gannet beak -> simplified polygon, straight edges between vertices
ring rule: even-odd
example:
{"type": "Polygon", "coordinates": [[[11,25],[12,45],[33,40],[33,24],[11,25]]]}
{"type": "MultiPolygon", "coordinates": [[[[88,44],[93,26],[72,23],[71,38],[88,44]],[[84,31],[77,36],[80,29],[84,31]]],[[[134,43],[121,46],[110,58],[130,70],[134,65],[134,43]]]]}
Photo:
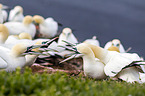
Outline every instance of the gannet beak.
{"type": "Polygon", "coordinates": [[[3,4],[2,9],[10,9],[8,6],[4,5],[3,4]]]}
{"type": "Polygon", "coordinates": [[[40,24],[38,23],[37,23],[34,21],[31,22],[37,26],[40,24]]]}

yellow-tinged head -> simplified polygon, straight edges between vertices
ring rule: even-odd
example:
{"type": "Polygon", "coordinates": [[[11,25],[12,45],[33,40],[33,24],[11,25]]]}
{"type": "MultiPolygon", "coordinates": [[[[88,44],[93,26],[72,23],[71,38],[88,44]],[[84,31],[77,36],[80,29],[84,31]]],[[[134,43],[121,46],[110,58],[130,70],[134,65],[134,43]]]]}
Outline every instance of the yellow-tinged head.
{"type": "Polygon", "coordinates": [[[112,45],[118,47],[119,47],[121,43],[119,39],[113,39],[112,41],[112,45]]]}
{"type": "Polygon", "coordinates": [[[2,3],[1,5],[0,3],[0,9],[4,8],[3,7],[2,3]]]}
{"type": "Polygon", "coordinates": [[[100,47],[95,45],[85,43],[87,44],[89,48],[91,48],[96,58],[101,59],[99,60],[104,61],[108,53],[108,51],[100,47]]]}
{"type": "Polygon", "coordinates": [[[9,35],[9,33],[8,29],[4,24],[0,24],[0,43],[4,43],[5,42],[9,35]]]}
{"type": "Polygon", "coordinates": [[[120,52],[118,47],[112,46],[111,46],[107,49],[110,51],[115,51],[120,52]]]}
{"type": "Polygon", "coordinates": [[[21,13],[23,13],[23,8],[20,6],[15,6],[14,9],[15,10],[21,13]]]}
{"type": "Polygon", "coordinates": [[[20,33],[19,35],[19,39],[27,39],[32,40],[32,38],[30,34],[28,33],[22,32],[24,33],[20,33]]]}
{"type": "Polygon", "coordinates": [[[11,50],[12,55],[16,57],[21,56],[21,54],[25,52],[27,50],[28,44],[24,43],[20,43],[15,45],[14,45],[11,50]]]}
{"type": "Polygon", "coordinates": [[[69,34],[67,33],[72,33],[72,30],[69,28],[64,28],[62,32],[62,33],[69,34]]]}
{"type": "Polygon", "coordinates": [[[72,33],[72,30],[69,28],[65,28],[62,30],[62,34],[67,40],[72,33]]]}
{"type": "Polygon", "coordinates": [[[34,17],[33,15],[33,19],[36,23],[41,24],[44,22],[44,18],[43,17],[39,15],[35,15],[34,17]]]}
{"type": "Polygon", "coordinates": [[[3,24],[0,24],[0,32],[8,32],[8,28],[3,24]]]}
{"type": "Polygon", "coordinates": [[[28,25],[32,23],[33,21],[33,17],[29,15],[28,15],[24,17],[23,22],[24,25],[28,25]]]}
{"type": "Polygon", "coordinates": [[[83,54],[88,54],[86,55],[90,54],[91,51],[92,53],[91,47],[90,49],[86,43],[80,43],[82,44],[78,44],[76,47],[78,52],[82,53],[83,54]]]}

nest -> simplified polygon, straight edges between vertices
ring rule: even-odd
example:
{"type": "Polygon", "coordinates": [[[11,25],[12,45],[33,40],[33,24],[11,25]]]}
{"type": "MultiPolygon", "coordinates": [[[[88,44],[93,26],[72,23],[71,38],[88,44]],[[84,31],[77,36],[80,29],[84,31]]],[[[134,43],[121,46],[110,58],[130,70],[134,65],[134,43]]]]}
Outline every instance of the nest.
{"type": "Polygon", "coordinates": [[[36,60],[34,64],[31,66],[32,70],[33,73],[37,73],[35,72],[40,73],[46,72],[50,73],[59,72],[57,71],[65,72],[71,75],[78,75],[81,71],[82,73],[82,66],[83,62],[82,58],[75,58],[71,60],[64,62],[60,64],[61,61],[65,59],[66,58],[63,58],[59,56],[48,56],[50,57],[46,56],[39,56],[36,60]]]}

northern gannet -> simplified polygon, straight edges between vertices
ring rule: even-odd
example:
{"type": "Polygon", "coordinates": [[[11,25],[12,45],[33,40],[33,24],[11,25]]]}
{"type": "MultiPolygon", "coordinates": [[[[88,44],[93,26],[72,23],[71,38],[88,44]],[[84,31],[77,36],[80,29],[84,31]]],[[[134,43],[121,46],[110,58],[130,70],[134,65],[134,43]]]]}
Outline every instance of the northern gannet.
{"type": "Polygon", "coordinates": [[[50,38],[54,37],[57,33],[58,29],[58,24],[54,19],[50,17],[45,19],[41,16],[37,15],[36,15],[34,16],[33,17],[34,21],[39,24],[39,32],[41,36],[41,37],[50,38]]]}
{"type": "Polygon", "coordinates": [[[28,33],[32,36],[33,39],[36,33],[36,30],[35,25],[31,22],[33,22],[33,20],[32,16],[28,15],[24,17],[23,22],[7,22],[3,24],[8,28],[10,36],[11,35],[17,35],[23,32],[28,33]]]}
{"type": "Polygon", "coordinates": [[[104,49],[108,49],[110,46],[114,46],[119,48],[120,53],[126,52],[125,51],[125,50],[119,39],[113,39],[113,40],[106,43],[104,47],[104,49]]]}
{"type": "Polygon", "coordinates": [[[8,21],[21,22],[22,22],[24,17],[23,12],[23,8],[20,6],[15,6],[14,9],[13,9],[9,12],[9,16],[8,21]]]}

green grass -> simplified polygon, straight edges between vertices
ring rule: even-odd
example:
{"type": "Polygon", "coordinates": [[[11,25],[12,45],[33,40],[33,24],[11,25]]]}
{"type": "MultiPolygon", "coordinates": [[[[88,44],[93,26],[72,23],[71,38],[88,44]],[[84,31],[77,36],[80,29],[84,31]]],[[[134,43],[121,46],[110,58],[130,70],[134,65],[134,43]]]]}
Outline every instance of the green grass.
{"type": "Polygon", "coordinates": [[[110,80],[106,81],[105,80],[99,81],[95,81],[97,80],[82,77],[82,75],[81,75],[77,77],[69,76],[65,73],[59,72],[51,74],[44,73],[42,74],[32,74],[31,70],[27,68],[25,72],[26,73],[20,74],[19,69],[15,72],[11,73],[4,72],[0,72],[0,96],[8,95],[11,96],[17,95],[15,96],[50,96],[144,96],[145,92],[145,84],[141,84],[137,83],[131,84],[130,83],[114,81],[110,80]]]}

